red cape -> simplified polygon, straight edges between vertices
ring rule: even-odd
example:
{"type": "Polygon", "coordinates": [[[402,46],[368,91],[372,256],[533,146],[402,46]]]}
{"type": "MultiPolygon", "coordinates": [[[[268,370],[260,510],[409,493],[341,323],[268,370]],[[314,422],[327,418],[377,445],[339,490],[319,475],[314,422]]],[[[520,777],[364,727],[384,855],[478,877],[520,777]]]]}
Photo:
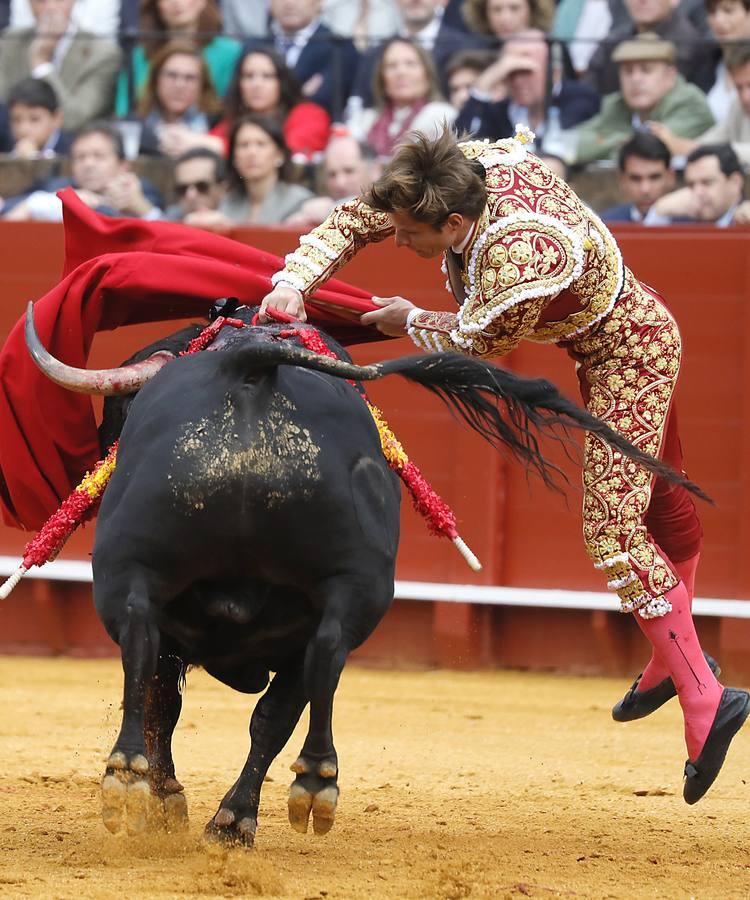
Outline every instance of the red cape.
{"type": "MultiPolygon", "coordinates": [[[[94,333],[126,325],[196,316],[205,317],[214,299],[234,295],[247,304],[257,304],[271,288],[270,277],[284,265],[279,257],[214,234],[178,224],[106,217],[94,213],[69,188],[60,194],[64,204],[65,260],[61,283],[35,303],[35,324],[42,342],[55,357],[73,366],[85,368],[94,333]]],[[[14,327],[0,352],[0,505],[5,524],[27,529],[38,529],[100,457],[97,429],[91,398],[60,389],[41,374],[26,351],[22,318],[14,327]]],[[[333,279],[307,303],[310,321],[320,324],[344,343],[364,342],[382,337],[376,330],[359,326],[359,314],[376,309],[366,292],[333,279]]]]}

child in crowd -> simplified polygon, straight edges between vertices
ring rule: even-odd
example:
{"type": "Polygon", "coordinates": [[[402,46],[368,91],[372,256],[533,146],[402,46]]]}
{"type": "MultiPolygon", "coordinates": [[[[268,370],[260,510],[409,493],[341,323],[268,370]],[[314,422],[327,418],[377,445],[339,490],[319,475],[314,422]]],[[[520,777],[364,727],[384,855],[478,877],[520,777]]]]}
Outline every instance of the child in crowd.
{"type": "Polygon", "coordinates": [[[8,115],[12,147],[11,152],[14,156],[27,159],[43,158],[65,155],[69,152],[72,138],[71,134],[62,128],[63,116],[58,97],[52,85],[45,80],[29,77],[21,80],[11,90],[8,99],[8,115]]]}

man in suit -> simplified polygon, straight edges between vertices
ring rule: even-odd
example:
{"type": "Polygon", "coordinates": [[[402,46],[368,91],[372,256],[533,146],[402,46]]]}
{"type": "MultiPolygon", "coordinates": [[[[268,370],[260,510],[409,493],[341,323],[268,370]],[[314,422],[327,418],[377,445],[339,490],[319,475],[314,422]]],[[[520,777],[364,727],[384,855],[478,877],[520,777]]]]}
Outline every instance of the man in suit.
{"type": "Polygon", "coordinates": [[[544,33],[536,29],[528,29],[508,40],[497,60],[481,73],[470,90],[456,123],[456,130],[470,132],[474,137],[495,140],[513,136],[517,124],[527,125],[536,134],[536,149],[554,151],[544,145],[550,141],[549,110],[558,110],[552,117],[557,119],[561,128],[567,130],[595,115],[599,108],[599,97],[591,87],[574,81],[561,80],[554,84],[548,100],[549,50],[544,33]]]}
{"type": "Polygon", "coordinates": [[[351,40],[334,34],[321,20],[321,0],[270,0],[269,12],[270,16],[269,37],[249,39],[245,49],[252,49],[259,46],[273,47],[294,72],[302,87],[302,91],[306,98],[324,107],[335,121],[340,120],[348,96],[352,73],[357,71],[359,56],[351,40]]]}
{"type": "Polygon", "coordinates": [[[2,51],[0,55],[0,101],[6,101],[13,86],[21,79],[30,76],[47,80],[53,87],[60,99],[65,127],[74,131],[94,118],[111,114],[114,103],[115,84],[121,60],[120,50],[114,42],[78,29],[71,16],[75,0],[30,0],[36,24],[34,28],[18,29],[6,29],[0,36],[2,51]]]}
{"type": "MultiPolygon", "coordinates": [[[[487,41],[483,38],[455,28],[446,22],[445,13],[446,0],[396,0],[401,23],[396,35],[413,40],[431,55],[440,76],[444,93],[448,95],[446,71],[449,59],[460,51],[470,49],[482,49],[487,47],[487,41]]],[[[373,106],[372,84],[374,72],[382,51],[383,41],[374,46],[363,55],[352,92],[352,103],[362,108],[373,106]]]]}
{"type": "Polygon", "coordinates": [[[620,190],[627,202],[607,209],[600,216],[606,223],[623,222],[640,223],[646,225],[663,225],[671,223],[671,218],[657,213],[653,204],[674,188],[675,175],[671,167],[671,155],[666,145],[657,136],[639,131],[621,147],[618,157],[618,179],[620,190]]]}
{"type": "Polygon", "coordinates": [[[699,146],[688,155],[684,171],[684,187],[662,197],[656,204],[657,211],[663,215],[678,215],[720,228],[726,228],[732,225],[748,223],[748,205],[744,198],[744,171],[737,155],[729,143],[699,146]]]}

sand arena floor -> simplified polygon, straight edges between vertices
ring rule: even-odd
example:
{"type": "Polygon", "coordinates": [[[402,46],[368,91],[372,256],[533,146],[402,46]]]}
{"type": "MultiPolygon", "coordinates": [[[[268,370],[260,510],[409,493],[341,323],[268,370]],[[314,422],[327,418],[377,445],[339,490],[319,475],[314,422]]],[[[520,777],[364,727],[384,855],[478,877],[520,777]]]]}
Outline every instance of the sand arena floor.
{"type": "Polygon", "coordinates": [[[618,681],[516,673],[383,672],[351,667],[345,672],[337,698],[335,721],[342,790],[334,831],[322,838],[294,833],[285,820],[289,767],[302,743],[301,728],[272,767],[264,795],[255,850],[230,850],[202,843],[200,832],[245,760],[251,699],[230,691],[201,672],[191,673],[175,741],[176,772],[186,787],[191,822],[188,834],[125,838],[111,837],[100,822],[98,786],[104,760],[118,730],[121,671],[118,661],[0,658],[0,898],[111,899],[271,897],[318,900],[505,898],[748,898],[750,889],[750,727],[737,737],[720,779],[705,800],[690,808],[681,800],[682,726],[676,701],[643,722],[620,726],[609,719],[609,705],[627,685],[618,681]]]}

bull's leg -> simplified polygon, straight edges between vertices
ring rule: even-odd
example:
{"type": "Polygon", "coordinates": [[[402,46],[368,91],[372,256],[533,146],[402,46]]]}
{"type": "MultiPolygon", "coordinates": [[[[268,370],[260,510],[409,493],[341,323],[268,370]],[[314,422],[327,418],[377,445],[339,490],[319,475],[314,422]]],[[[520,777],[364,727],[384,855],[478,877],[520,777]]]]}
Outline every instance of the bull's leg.
{"type": "Polygon", "coordinates": [[[159,655],[155,674],[146,693],[144,724],[145,745],[152,791],[160,802],[164,825],[170,832],[187,827],[187,804],[182,785],[176,778],[171,744],[174,731],[182,708],[181,683],[184,677],[184,665],[180,657],[167,651],[162,640],[162,651],[159,655]]]}
{"type": "Polygon", "coordinates": [[[291,666],[278,672],[257,704],[252,716],[250,726],[251,748],[247,761],[237,781],[224,797],[216,814],[207,825],[205,830],[206,836],[252,846],[256,832],[259,801],[263,780],[271,763],[287,742],[307,702],[305,691],[302,664],[301,660],[291,666]]]}
{"type": "Polygon", "coordinates": [[[141,832],[147,828],[151,801],[149,772],[144,733],[144,721],[147,690],[156,671],[159,647],[159,631],[151,618],[149,601],[145,592],[132,589],[116,622],[105,622],[109,632],[120,645],[124,675],[123,716],[121,729],[107,762],[102,784],[102,813],[105,826],[113,833],[125,830],[131,833],[141,832]]]}
{"type": "Polygon", "coordinates": [[[325,834],[332,828],[338,797],[338,762],[333,740],[332,719],[334,694],[348,654],[368,636],[383,615],[392,595],[392,590],[377,590],[376,585],[378,580],[375,576],[366,588],[356,588],[342,579],[326,583],[321,589],[324,600],[323,614],[316,633],[308,645],[305,661],[305,689],[310,701],[310,718],[309,729],[300,755],[291,768],[297,775],[291,786],[288,804],[290,824],[301,833],[307,832],[309,817],[312,812],[314,833],[325,834]]]}

